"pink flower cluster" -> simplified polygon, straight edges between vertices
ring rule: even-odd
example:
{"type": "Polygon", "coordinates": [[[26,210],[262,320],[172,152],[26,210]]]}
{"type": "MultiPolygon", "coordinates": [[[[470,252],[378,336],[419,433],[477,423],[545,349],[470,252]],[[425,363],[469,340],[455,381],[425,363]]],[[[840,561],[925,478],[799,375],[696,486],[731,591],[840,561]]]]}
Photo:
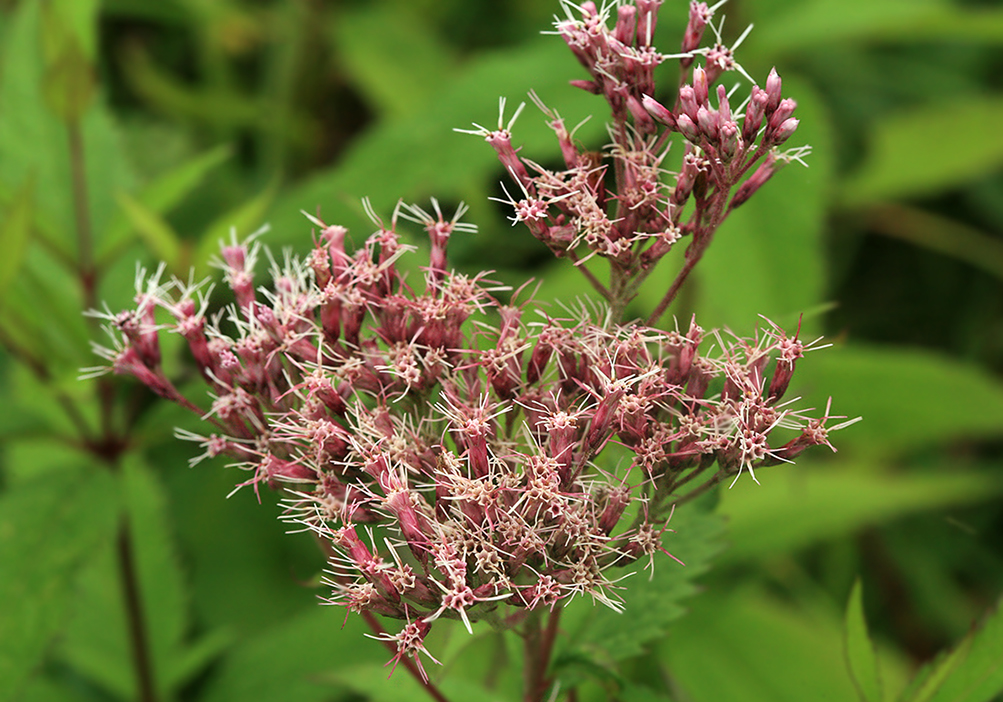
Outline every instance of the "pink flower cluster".
{"type": "Polygon", "coordinates": [[[353,254],[345,250],[345,228],[323,225],[311,255],[273,264],[271,286],[256,293],[252,284],[259,245],[236,244],[223,248],[222,267],[237,304],[210,319],[199,286],[141,278],[136,310],[107,316],[117,344],[103,351],[115,372],[135,376],[159,394],[199,410],[218,432],[198,438],[208,456],[227,454],[252,476],[243,485],[267,484],[284,491],[288,520],[314,531],[331,545],[331,602],[409,622],[396,637],[401,655],[415,655],[432,621],[443,616],[469,622],[495,614],[501,600],[516,610],[550,606],[578,594],[617,607],[608,570],[654,556],[681,488],[715,464],[714,481],[794,458],[810,445],[827,444],[826,416],[812,420],[780,403],[805,344],[771,326],[754,339],[727,338],[691,324],[685,332],[532,314],[530,304],[504,305],[494,299],[484,277],[470,278],[448,270],[444,252],[451,233],[470,226],[411,206],[399,206],[390,225],[379,229],[353,254]],[[166,331],[183,335],[213,397],[209,409],[186,397],[167,379],[160,362],[159,335],[166,331]],[[421,222],[433,243],[422,287],[414,291],[396,268],[400,256],[410,251],[396,232],[398,217],[421,222]],[[778,427],[793,430],[789,441],[771,444],[771,434],[778,427]],[[168,311],[170,322],[154,322],[156,308],[168,311]]]}
{"type": "Polygon", "coordinates": [[[609,286],[591,279],[598,292],[616,309],[633,295],[655,265],[682,239],[689,238],[685,266],[648,323],[656,323],[728,214],[749,199],[782,166],[809,153],[811,147],[777,150],[796,131],[795,100],[781,97],[782,83],[776,69],[770,72],[765,89],[753,84],[750,95],[734,112],[729,104],[733,91],[717,84],[714,105],[710,99],[713,83],[733,71],[753,83],[732,55],[745,34],[730,49],[720,43],[720,30],[711,23],[715,8],[693,1],[680,55],[659,54],[651,44],[661,0],[639,0],[631,4],[563,3],[568,16],[556,22],[556,33],[564,39],[591,77],[571,84],[604,97],[613,116],[608,129],[610,141],[604,152],[593,152],[576,142],[561,116],[531,95],[557,136],[566,169],[554,171],[520,156],[512,141],[512,127],[522,108],[505,124],[503,99],[496,129],[475,125],[473,130],[456,130],[481,136],[492,146],[520,192],[504,200],[513,208],[512,223],[522,223],[558,257],[569,256],[578,266],[595,254],[608,260],[611,271],[609,286]],[[657,101],[654,68],[668,58],[681,59],[680,79],[672,110],[657,101]],[[675,132],[685,138],[677,172],[667,173],[664,166],[675,132]],[[699,48],[707,25],[713,28],[718,40],[712,47],[699,48]],[[613,7],[618,11],[614,26],[607,26],[613,7]],[[707,67],[689,68],[702,55],[707,67]]]}
{"type": "Polygon", "coordinates": [[[201,285],[139,275],[135,310],[105,316],[114,344],[99,350],[118,374],[132,375],[160,395],[201,414],[216,430],[208,437],[184,434],[204,447],[203,457],[226,454],[251,475],[243,484],[281,489],[289,522],[318,536],[329,550],[329,602],[406,622],[400,632],[382,636],[416,664],[430,626],[440,618],[515,624],[530,611],[581,595],[617,608],[615,568],[643,560],[653,565],[674,507],[725,480],[793,459],[812,445],[829,445],[829,408],[816,419],[782,401],[798,361],[812,346],[768,323],[751,339],[702,329],[695,322],[668,332],[653,327],[727,213],[759,187],[786,156],[775,150],[798,126],[774,71],[763,89],[754,86],[741,118],[731,111],[728,92],[719,85],[712,107],[709,86],[727,70],[738,70],[728,48],[698,48],[713,13],[705,4],[693,2],[681,60],[684,75],[699,55],[707,60],[680,86],[673,111],[654,100],[653,68],[665,58],[650,46],[660,0],[620,4],[614,28],[607,28],[608,9],[586,2],[556,28],[592,76],[577,85],[607,98],[613,113],[607,154],[591,153],[575,143],[559,116],[543,107],[560,142],[567,170],[553,172],[517,155],[508,127],[474,130],[488,139],[520,189],[513,216],[556,253],[582,264],[581,249],[609,260],[609,285],[582,269],[609,305],[606,314],[575,310],[562,318],[546,314],[529,300],[503,303],[485,273],[468,278],[449,269],[446,246],[454,233],[475,230],[461,221],[462,205],[453,217],[399,204],[388,225],[368,210],[378,229],[353,251],[346,247],[347,229],[310,218],[319,229],[309,256],[272,261],[269,285],[257,289],[253,280],[261,246],[253,239],[223,247],[219,263],[236,303],[216,314],[207,314],[209,292],[201,285]],[[625,306],[653,265],[686,235],[691,237],[683,269],[648,323],[622,323],[625,306]],[[212,398],[208,406],[181,393],[161,367],[160,333],[183,336],[212,398]],[[412,250],[397,231],[400,219],[422,225],[431,243],[422,283],[412,288],[398,266],[412,250]],[[686,138],[681,170],[666,182],[662,164],[674,131],[686,138]],[[754,162],[760,169],[739,185],[754,162]]]}

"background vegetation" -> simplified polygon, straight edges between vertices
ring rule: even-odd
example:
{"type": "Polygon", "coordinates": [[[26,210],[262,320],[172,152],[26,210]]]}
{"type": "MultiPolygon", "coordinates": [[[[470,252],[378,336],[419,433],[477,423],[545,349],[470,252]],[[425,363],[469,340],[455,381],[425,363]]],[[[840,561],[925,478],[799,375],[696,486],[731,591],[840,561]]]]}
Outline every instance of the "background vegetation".
{"type": "MultiPolygon", "coordinates": [[[[420,693],[402,671],[387,685],[383,648],[361,637],[360,621],[316,604],[319,552],[307,536],[283,534],[272,497],[244,491],[225,499],[239,476],[210,462],[187,468],[195,447],[174,441],[171,428],[195,422],[127,383],[79,383],[79,368],[96,364],[87,344],[96,332],[80,311],[105,300],[113,310],[129,305],[135,261],[205,274],[208,257],[232,226],[243,236],[270,222],[267,245],[307,251],[311,230],[300,209],[368,235],[361,196],[387,215],[398,198],[469,203],[480,234],[454,242],[454,263],[474,271],[488,264],[506,283],[541,278],[543,300],[587,295],[584,280],[560,266],[490,200],[503,176],[489,146],[452,128],[495,122],[498,95],[518,102],[532,88],[572,124],[595,112],[578,136],[598,145],[603,135],[601,100],[566,86],[581,73],[560,39],[540,36],[558,7],[540,1],[382,0],[371,2],[304,0],[10,0],[0,3],[0,517],[0,700],[139,700],[127,622],[128,584],[123,567],[136,572],[158,700],[418,700],[420,693]]],[[[795,377],[808,400],[865,420],[835,437],[837,456],[818,451],[723,493],[714,508],[724,527],[680,513],[669,549],[700,547],[688,574],[644,588],[619,620],[579,613],[582,635],[564,639],[558,662],[582,699],[729,701],[896,699],[918,666],[956,643],[996,604],[1003,587],[1003,147],[1003,12],[998,3],[926,0],[733,0],[725,9],[731,36],[756,23],[737,57],[761,82],[776,64],[803,122],[792,144],[813,144],[809,170],[790,165],[726,224],[675,314],[747,333],[761,313],[791,329],[803,311],[807,338],[823,332],[837,347],[808,355],[795,377]],[[880,675],[868,673],[857,608],[843,615],[857,577],[879,657],[880,675]],[[844,662],[847,630],[855,676],[844,662]]],[[[483,676],[512,642],[480,629],[438,633],[448,691],[458,699],[516,699],[518,675],[483,676]]],[[[972,685],[923,696],[957,655],[901,699],[990,700],[1001,688],[1002,627],[997,619],[969,642],[972,685]]],[[[540,117],[529,108],[515,129],[528,154],[544,164],[560,156],[540,117]]],[[[662,10],[658,46],[673,51],[685,22],[686,2],[668,0],[662,10]]],[[[637,308],[650,308],[666,278],[647,283],[637,308]]]]}

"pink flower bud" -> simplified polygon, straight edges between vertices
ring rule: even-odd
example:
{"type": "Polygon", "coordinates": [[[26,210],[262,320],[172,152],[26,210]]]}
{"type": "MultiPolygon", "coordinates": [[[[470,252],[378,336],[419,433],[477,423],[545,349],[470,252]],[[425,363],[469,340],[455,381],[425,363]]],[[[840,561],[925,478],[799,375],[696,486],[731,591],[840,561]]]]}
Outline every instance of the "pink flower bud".
{"type": "Polygon", "coordinates": [[[782,81],[775,67],[772,67],[766,83],[766,92],[767,96],[766,109],[766,113],[771,113],[776,110],[781,100],[782,81]]]}
{"type": "Polygon", "coordinates": [[[682,113],[689,116],[692,120],[696,120],[697,110],[699,106],[696,95],[693,87],[689,85],[684,85],[679,89],[678,98],[680,109],[682,113]]]}
{"type": "Polygon", "coordinates": [[[618,14],[617,21],[613,30],[613,38],[619,42],[626,46],[633,46],[635,39],[635,34],[637,27],[637,8],[631,5],[621,5],[618,9],[618,14]]]}
{"type": "Polygon", "coordinates": [[[649,95],[642,95],[642,105],[649,115],[662,124],[667,126],[673,130],[676,126],[676,119],[673,113],[649,95]]]}
{"type": "Polygon", "coordinates": [[[698,66],[693,71],[693,80],[692,82],[695,98],[698,105],[706,105],[709,98],[709,83],[708,76],[704,68],[698,66]]]}
{"type": "Polygon", "coordinates": [[[747,106],[742,129],[742,138],[744,142],[750,144],[752,143],[762,124],[765,115],[768,98],[767,92],[757,86],[752,86],[751,93],[747,106]]]}
{"type": "MultiPolygon", "coordinates": [[[[689,12],[689,18],[681,45],[681,49],[682,53],[689,53],[699,48],[705,28],[710,20],[712,15],[706,3],[694,1],[690,3],[689,12]]],[[[688,60],[692,63],[692,58],[688,60]]]]}
{"type": "Polygon", "coordinates": [[[700,131],[695,123],[688,114],[684,113],[677,116],[677,127],[680,133],[689,141],[693,143],[699,143],[700,131]]]}

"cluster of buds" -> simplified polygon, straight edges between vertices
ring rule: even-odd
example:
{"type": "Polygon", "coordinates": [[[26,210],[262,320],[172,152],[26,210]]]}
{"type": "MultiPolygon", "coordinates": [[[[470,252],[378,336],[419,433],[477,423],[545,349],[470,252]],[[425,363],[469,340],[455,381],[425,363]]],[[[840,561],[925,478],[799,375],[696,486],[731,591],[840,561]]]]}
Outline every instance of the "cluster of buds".
{"type": "Polygon", "coordinates": [[[798,360],[810,346],[770,325],[753,340],[705,332],[692,321],[686,331],[666,331],[577,316],[566,321],[545,316],[529,302],[502,305],[483,276],[470,278],[448,270],[444,251],[451,234],[472,227],[442,215],[436,202],[433,215],[415,206],[399,206],[388,226],[381,225],[353,254],[345,250],[346,230],[311,218],[321,228],[310,256],[272,264],[270,285],[255,291],[253,267],[261,249],[254,241],[225,246],[219,263],[236,302],[221,313],[206,316],[208,291],[197,285],[139,275],[135,310],[105,316],[115,344],[100,350],[116,373],[133,375],[160,395],[194,409],[216,429],[210,436],[187,435],[205,448],[201,457],[227,454],[250,476],[242,485],[266,485],[283,491],[288,520],[315,533],[329,549],[331,602],[405,621],[403,630],[391,636],[399,655],[417,658],[431,624],[438,618],[514,622],[522,613],[581,594],[617,608],[610,568],[652,559],[662,546],[672,508],[713,464],[718,468],[696,489],[762,466],[790,461],[810,445],[827,444],[829,414],[813,420],[781,402],[798,360]],[[182,395],[161,367],[160,334],[177,333],[184,338],[213,398],[208,405],[182,395]],[[421,223],[433,244],[421,291],[409,288],[398,268],[399,257],[412,251],[396,232],[399,218],[421,223]],[[788,429],[789,441],[771,443],[771,433],[788,429]]]}
{"type": "Polygon", "coordinates": [[[556,21],[556,29],[591,76],[571,84],[606,98],[613,117],[608,129],[611,141],[602,152],[594,152],[577,143],[561,117],[531,94],[558,138],[566,169],[553,171],[520,156],[512,141],[512,127],[522,105],[506,124],[502,100],[497,129],[477,125],[463,132],[485,137],[518,188],[518,196],[506,192],[514,223],[522,223],[558,257],[569,257],[578,264],[595,255],[608,259],[612,275],[608,288],[587,274],[601,295],[618,310],[629,300],[651,270],[681,239],[689,238],[684,269],[649,323],[658,319],[729,213],[749,199],[781,166],[810,152],[808,147],[778,151],[799,125],[792,115],[796,101],[781,96],[782,82],[775,69],[770,72],[765,89],[753,84],[748,98],[732,112],[730,90],[718,83],[713,106],[710,96],[716,82],[731,73],[753,83],[732,54],[747,32],[729,48],[721,43],[720,28],[711,23],[715,8],[693,1],[680,55],[658,53],[651,44],[661,0],[639,0],[631,4],[564,3],[568,18],[556,21]],[[672,110],[656,100],[654,68],[669,58],[680,59],[680,77],[672,110]],[[667,174],[664,165],[674,132],[682,135],[684,152],[678,158],[678,170],[667,174]],[[717,41],[710,47],[699,46],[709,25],[717,41]],[[607,25],[614,6],[618,14],[612,28],[607,25]],[[707,65],[692,67],[701,56],[707,65]]]}

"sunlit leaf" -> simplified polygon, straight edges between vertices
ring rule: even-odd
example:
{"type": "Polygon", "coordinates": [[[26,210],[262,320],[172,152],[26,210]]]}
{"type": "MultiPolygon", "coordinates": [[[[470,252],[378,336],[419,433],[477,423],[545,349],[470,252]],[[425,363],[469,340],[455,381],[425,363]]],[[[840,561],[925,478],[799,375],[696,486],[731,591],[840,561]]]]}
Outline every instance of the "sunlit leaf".
{"type": "Polygon", "coordinates": [[[812,466],[805,457],[796,465],[759,470],[761,485],[740,481],[733,489],[721,491],[720,513],[728,518],[730,547],[722,556],[723,560],[734,561],[793,551],[813,543],[839,536],[907,514],[940,507],[984,501],[1003,493],[1003,480],[994,475],[970,472],[945,471],[931,474],[881,474],[879,466],[856,465],[838,470],[827,464],[812,466]]]}
{"type": "Polygon", "coordinates": [[[1003,122],[1003,99],[991,97],[971,98],[932,104],[875,121],[868,154],[859,171],[845,181],[841,196],[842,205],[852,207],[886,199],[925,195],[969,182],[999,167],[1003,160],[1003,132],[996,126],[1003,122]],[[964,129],[965,139],[936,138],[939,135],[955,133],[959,128],[964,129]]]}
{"type": "Polygon", "coordinates": [[[829,702],[856,702],[857,695],[844,667],[838,664],[842,657],[838,617],[786,607],[773,598],[753,591],[743,591],[729,596],[706,593],[693,601],[693,611],[673,625],[662,649],[674,682],[685,692],[685,699],[695,702],[803,702],[807,700],[825,700],[829,702]]]}
{"type": "Polygon", "coordinates": [[[33,179],[29,179],[14,195],[5,215],[5,219],[0,227],[0,251],[4,252],[0,260],[0,308],[4,303],[6,291],[11,281],[17,274],[23,262],[29,236],[31,231],[34,191],[33,179]]]}
{"type": "Polygon", "coordinates": [[[871,347],[860,345],[848,345],[810,353],[797,367],[792,392],[816,399],[817,406],[824,406],[823,399],[830,394],[834,397],[832,412],[836,414],[863,417],[863,421],[832,437],[835,445],[852,445],[887,452],[967,439],[990,438],[1003,436],[1003,385],[998,378],[975,366],[938,353],[911,348],[871,347]]]}

